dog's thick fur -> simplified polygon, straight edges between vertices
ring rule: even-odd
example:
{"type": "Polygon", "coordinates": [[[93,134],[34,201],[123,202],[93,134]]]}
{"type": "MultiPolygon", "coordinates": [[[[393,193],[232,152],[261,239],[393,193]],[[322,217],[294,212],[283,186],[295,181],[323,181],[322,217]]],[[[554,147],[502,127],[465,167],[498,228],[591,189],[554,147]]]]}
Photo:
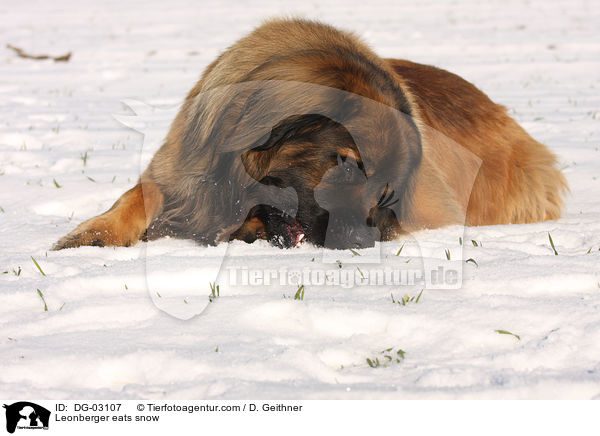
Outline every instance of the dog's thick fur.
{"type": "MultiPolygon", "coordinates": [[[[346,170],[356,167],[366,178],[378,175],[378,162],[394,163],[396,206],[392,215],[380,213],[381,200],[387,192],[371,192],[374,203],[363,206],[371,226],[378,226],[383,240],[397,238],[402,232],[454,224],[477,225],[532,222],[556,219],[561,215],[562,198],[568,183],[556,166],[556,157],[543,145],[535,141],[499,106],[468,82],[447,71],[402,60],[380,58],[353,35],[314,21],[281,19],[267,22],[224,52],[207,69],[187,97],[162,146],[134,188],[124,194],[108,212],[84,222],[55,244],[57,249],[88,245],[128,246],[143,238],[170,235],[192,238],[208,245],[231,239],[251,240],[276,236],[284,228],[292,228],[297,224],[274,225],[277,213],[268,208],[247,210],[238,205],[253,196],[252,185],[258,182],[280,188],[293,187],[298,193],[298,211],[295,220],[307,233],[314,232],[311,241],[323,245],[326,215],[321,215],[312,196],[327,171],[336,165],[335,155],[346,170]],[[271,135],[236,153],[222,151],[231,132],[250,128],[244,117],[249,106],[258,106],[259,112],[293,100],[284,90],[259,101],[260,88],[235,88],[236,84],[274,80],[318,85],[352,93],[397,110],[408,116],[389,129],[391,118],[378,110],[357,115],[350,121],[359,127],[360,133],[380,145],[358,151],[343,126],[327,117],[302,114],[284,120],[272,128],[271,135]],[[451,149],[442,137],[460,145],[481,160],[478,174],[476,165],[451,149]],[[365,162],[375,163],[366,169],[365,162]]],[[[319,107],[328,98],[335,103],[337,97],[326,94],[301,96],[307,108],[319,107]]],[[[356,188],[336,192],[352,197],[356,188]]]]}

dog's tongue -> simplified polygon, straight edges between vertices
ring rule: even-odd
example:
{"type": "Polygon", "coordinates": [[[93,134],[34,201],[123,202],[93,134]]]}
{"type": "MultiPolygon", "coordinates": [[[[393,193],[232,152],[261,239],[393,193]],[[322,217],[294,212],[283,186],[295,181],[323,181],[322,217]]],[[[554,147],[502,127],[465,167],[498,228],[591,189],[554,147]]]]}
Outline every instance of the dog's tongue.
{"type": "Polygon", "coordinates": [[[297,221],[293,221],[295,222],[286,226],[286,231],[288,234],[289,240],[292,241],[293,245],[297,247],[301,245],[305,238],[305,233],[303,228],[299,225],[297,221]]]}

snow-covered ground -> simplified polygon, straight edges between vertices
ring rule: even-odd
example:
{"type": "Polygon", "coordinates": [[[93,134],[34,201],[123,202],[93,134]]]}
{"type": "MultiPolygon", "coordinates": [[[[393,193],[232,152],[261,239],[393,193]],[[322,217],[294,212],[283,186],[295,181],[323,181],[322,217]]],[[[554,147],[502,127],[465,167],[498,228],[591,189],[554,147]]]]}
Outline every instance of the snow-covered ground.
{"type": "MultiPolygon", "coordinates": [[[[71,0],[0,2],[0,294],[0,397],[17,398],[432,398],[600,398],[600,30],[600,8],[596,2],[531,0],[420,2],[295,2],[293,7],[274,2],[172,1],[101,1],[85,5],[71,0]],[[122,101],[132,99],[152,105],[176,106],[216,54],[269,16],[296,13],[356,31],[381,55],[437,65],[464,76],[505,107],[536,138],[557,152],[572,190],[563,218],[554,223],[466,228],[462,256],[463,280],[460,289],[424,290],[418,302],[393,303],[406,294],[415,298],[424,286],[305,286],[303,300],[294,300],[297,284],[254,286],[229,281],[227,267],[219,275],[220,295],[203,312],[214,277],[202,277],[203,268],[218,267],[222,250],[228,249],[224,266],[253,269],[330,268],[353,273],[370,269],[348,253],[324,253],[308,246],[284,251],[261,244],[200,248],[188,241],[165,240],[119,249],[87,247],[56,252],[48,251],[54,242],[81,221],[107,209],[119,195],[134,184],[146,160],[141,153],[154,150],[170,119],[159,115],[144,126],[146,137],[116,121],[113,114],[132,115],[122,101]],[[72,59],[65,63],[20,59],[3,45],[8,43],[33,53],[60,55],[72,50],[72,59]],[[321,264],[321,256],[345,256],[339,263],[321,264]],[[182,295],[168,295],[168,287],[183,291],[182,295]],[[559,254],[554,255],[548,232],[559,254]]],[[[427,255],[444,262],[446,249],[459,250],[455,227],[415,235],[426,241],[427,255]]],[[[409,242],[397,258],[398,243],[380,246],[383,258],[407,264],[417,248],[409,242]]]]}

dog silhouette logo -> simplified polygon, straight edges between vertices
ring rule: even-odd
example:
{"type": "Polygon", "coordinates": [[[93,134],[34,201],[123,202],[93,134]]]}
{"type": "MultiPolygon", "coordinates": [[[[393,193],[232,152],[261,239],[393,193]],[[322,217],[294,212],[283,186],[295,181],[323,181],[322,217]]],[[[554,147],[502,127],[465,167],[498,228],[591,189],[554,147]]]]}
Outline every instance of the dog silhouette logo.
{"type": "Polygon", "coordinates": [[[34,403],[22,401],[24,402],[17,402],[10,405],[2,405],[6,410],[6,428],[9,433],[14,433],[17,428],[22,429],[48,429],[51,412],[45,408],[34,403]]]}

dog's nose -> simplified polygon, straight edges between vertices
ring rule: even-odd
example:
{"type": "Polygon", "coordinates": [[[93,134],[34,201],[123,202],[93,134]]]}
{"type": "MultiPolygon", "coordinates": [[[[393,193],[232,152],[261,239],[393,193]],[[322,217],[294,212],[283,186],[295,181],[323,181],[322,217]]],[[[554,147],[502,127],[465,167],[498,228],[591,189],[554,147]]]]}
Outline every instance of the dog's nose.
{"type": "Polygon", "coordinates": [[[374,246],[375,242],[374,229],[366,226],[359,227],[354,227],[349,230],[348,241],[352,248],[366,248],[374,246]]]}
{"type": "Polygon", "coordinates": [[[375,238],[376,228],[369,227],[365,224],[359,224],[355,222],[350,222],[330,219],[328,226],[325,244],[326,248],[340,249],[359,248],[366,248],[374,246],[375,242],[375,238]]]}

